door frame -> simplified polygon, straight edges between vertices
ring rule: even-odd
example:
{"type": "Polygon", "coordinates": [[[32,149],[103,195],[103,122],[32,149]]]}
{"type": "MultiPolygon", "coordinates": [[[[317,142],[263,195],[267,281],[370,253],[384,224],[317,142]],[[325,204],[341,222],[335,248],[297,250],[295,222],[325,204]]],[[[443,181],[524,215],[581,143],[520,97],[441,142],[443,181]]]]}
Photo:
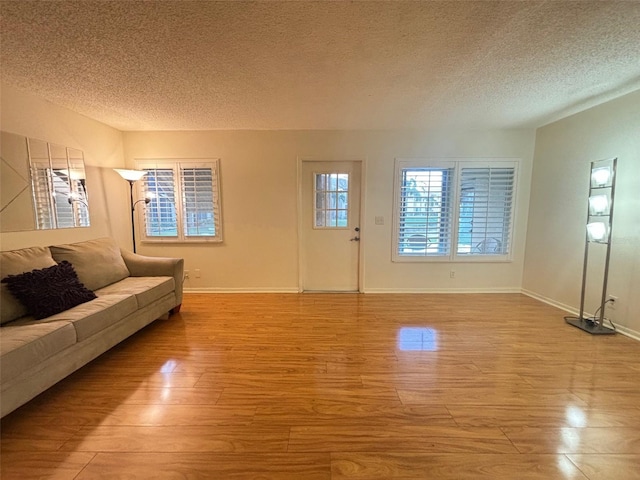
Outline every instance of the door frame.
{"type": "Polygon", "coordinates": [[[303,243],[303,210],[302,206],[303,196],[303,180],[302,176],[303,164],[307,162],[322,162],[326,163],[337,162],[351,162],[359,164],[360,168],[360,209],[358,221],[360,230],[359,234],[360,238],[358,261],[358,282],[357,293],[364,293],[364,257],[366,233],[364,226],[366,171],[366,160],[359,158],[355,159],[345,158],[331,158],[297,157],[297,219],[298,251],[298,293],[304,292],[303,283],[305,276],[305,246],[303,243]]]}

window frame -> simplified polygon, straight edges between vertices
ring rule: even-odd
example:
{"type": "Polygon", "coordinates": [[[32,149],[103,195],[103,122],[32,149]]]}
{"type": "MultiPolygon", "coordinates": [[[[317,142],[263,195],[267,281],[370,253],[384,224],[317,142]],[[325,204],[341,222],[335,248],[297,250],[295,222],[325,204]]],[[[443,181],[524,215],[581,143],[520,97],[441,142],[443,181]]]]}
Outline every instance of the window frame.
{"type": "Polygon", "coordinates": [[[515,214],[517,207],[517,197],[519,182],[519,169],[520,159],[512,158],[499,158],[495,159],[479,158],[442,159],[436,158],[396,158],[394,168],[393,236],[392,241],[392,262],[405,263],[429,263],[433,262],[476,263],[496,263],[513,261],[513,251],[515,228],[515,214]],[[450,191],[451,217],[449,229],[450,247],[448,254],[440,255],[403,255],[399,253],[401,226],[401,195],[403,171],[413,168],[453,169],[450,191]],[[460,223],[462,168],[513,168],[513,182],[511,186],[511,203],[510,216],[508,220],[509,228],[506,254],[478,253],[458,253],[458,246],[460,223]]]}
{"type": "MultiPolygon", "coordinates": [[[[349,230],[351,222],[350,220],[351,184],[352,178],[350,172],[340,171],[338,170],[329,172],[325,171],[315,171],[312,173],[313,177],[313,187],[312,228],[315,230],[349,230]],[[318,191],[317,179],[321,175],[328,177],[336,175],[336,190],[331,190],[327,188],[318,191]],[[317,218],[318,211],[324,212],[325,216],[327,212],[336,212],[336,225],[326,225],[326,217],[323,225],[318,225],[317,218]],[[318,194],[324,194],[326,202],[327,195],[336,195],[336,207],[318,205],[318,194]],[[339,183],[341,175],[347,175],[347,190],[340,190],[339,183]],[[339,208],[339,198],[340,194],[346,194],[346,208],[339,208]],[[346,225],[338,225],[339,221],[339,212],[346,212],[346,225]]],[[[325,185],[331,180],[325,179],[325,185]]]]}
{"type": "Polygon", "coordinates": [[[173,174],[173,187],[177,234],[173,236],[148,235],[146,221],[146,210],[144,200],[146,195],[145,182],[146,174],[137,184],[137,202],[141,202],[143,208],[136,207],[136,225],[140,234],[141,242],[146,244],[181,243],[222,243],[223,239],[220,174],[218,158],[210,159],[135,159],[136,169],[143,170],[147,169],[172,170],[173,174]],[[185,235],[184,201],[183,203],[185,184],[181,170],[194,168],[210,168],[212,176],[212,196],[213,206],[212,210],[215,235],[185,235]]]}

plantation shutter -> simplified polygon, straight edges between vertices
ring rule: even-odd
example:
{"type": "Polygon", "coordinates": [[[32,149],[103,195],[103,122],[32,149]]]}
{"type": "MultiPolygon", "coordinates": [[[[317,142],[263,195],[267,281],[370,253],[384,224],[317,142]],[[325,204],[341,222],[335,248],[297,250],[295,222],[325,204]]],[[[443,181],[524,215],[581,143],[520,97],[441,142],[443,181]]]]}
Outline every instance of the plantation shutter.
{"type": "Polygon", "coordinates": [[[515,167],[468,167],[462,166],[460,176],[460,190],[459,221],[457,254],[485,255],[507,255],[509,251],[514,193],[515,167]]]}
{"type": "Polygon", "coordinates": [[[148,173],[142,178],[143,182],[143,189],[145,196],[151,199],[144,210],[144,219],[146,235],[149,237],[178,237],[178,230],[176,204],[176,185],[174,172],[174,168],[144,168],[148,173]]]}
{"type": "Polygon", "coordinates": [[[214,202],[214,192],[218,191],[217,179],[211,167],[181,166],[180,170],[181,176],[182,199],[183,207],[183,232],[185,237],[194,236],[215,236],[217,231],[216,219],[220,216],[217,210],[217,202],[214,202]]]}
{"type": "Polygon", "coordinates": [[[407,256],[450,256],[451,244],[452,209],[451,194],[453,175],[453,168],[436,168],[426,167],[424,168],[401,168],[400,173],[400,199],[398,213],[398,255],[407,256]]]}

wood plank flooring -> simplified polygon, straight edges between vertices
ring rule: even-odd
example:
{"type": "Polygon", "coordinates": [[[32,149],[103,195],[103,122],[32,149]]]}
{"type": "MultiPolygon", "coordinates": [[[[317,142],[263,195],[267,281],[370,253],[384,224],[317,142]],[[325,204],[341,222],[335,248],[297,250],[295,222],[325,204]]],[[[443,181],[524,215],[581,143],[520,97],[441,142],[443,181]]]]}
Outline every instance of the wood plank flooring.
{"type": "Polygon", "coordinates": [[[339,480],[354,479],[529,480],[640,480],[640,343],[621,335],[594,337],[564,323],[563,312],[522,295],[186,294],[181,312],[167,320],[157,321],[2,420],[0,465],[2,479],[266,479],[339,480]]]}

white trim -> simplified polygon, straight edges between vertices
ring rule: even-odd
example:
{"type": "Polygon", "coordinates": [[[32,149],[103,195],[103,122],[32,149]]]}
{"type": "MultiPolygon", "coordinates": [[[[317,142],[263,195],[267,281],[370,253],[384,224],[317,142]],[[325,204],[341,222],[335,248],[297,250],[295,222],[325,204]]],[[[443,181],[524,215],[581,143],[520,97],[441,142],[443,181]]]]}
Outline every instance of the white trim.
{"type": "MultiPolygon", "coordinates": [[[[475,288],[442,289],[434,288],[374,288],[363,291],[332,292],[316,291],[310,291],[307,293],[334,293],[338,294],[345,293],[378,294],[421,294],[428,293],[461,294],[477,294],[481,293],[488,294],[519,294],[523,292],[518,288],[485,288],[481,289],[475,288]]],[[[298,293],[303,294],[295,287],[248,287],[228,288],[224,287],[188,288],[184,287],[184,293],[200,293],[204,294],[225,293],[298,293]]]]}
{"type": "Polygon", "coordinates": [[[633,330],[621,325],[616,324],[616,331],[621,334],[633,339],[637,341],[640,341],[640,332],[633,330]]]}
{"type": "Polygon", "coordinates": [[[554,300],[548,297],[541,295],[529,290],[525,289],[521,289],[521,293],[534,299],[542,302],[549,305],[560,309],[564,311],[573,315],[579,315],[579,310],[574,307],[562,303],[554,300]]]}
{"type": "Polygon", "coordinates": [[[300,293],[296,287],[282,287],[278,288],[268,287],[253,287],[231,288],[219,287],[221,288],[213,287],[207,287],[205,288],[184,288],[182,292],[187,293],[208,294],[225,293],[296,293],[300,293]]]}
{"type": "Polygon", "coordinates": [[[451,294],[476,294],[481,293],[488,294],[499,293],[517,294],[521,294],[521,289],[516,287],[498,287],[494,288],[369,288],[363,293],[372,294],[383,294],[387,293],[392,294],[422,294],[426,293],[451,294]]]}

